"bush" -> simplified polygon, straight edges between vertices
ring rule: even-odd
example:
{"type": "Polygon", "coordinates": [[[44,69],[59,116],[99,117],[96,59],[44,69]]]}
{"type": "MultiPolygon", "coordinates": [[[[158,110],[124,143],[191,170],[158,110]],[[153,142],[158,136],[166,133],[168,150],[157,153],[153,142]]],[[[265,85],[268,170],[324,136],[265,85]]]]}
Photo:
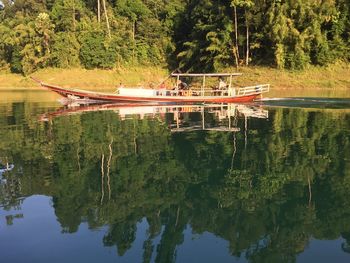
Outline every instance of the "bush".
{"type": "Polygon", "coordinates": [[[23,72],[22,63],[21,64],[22,59],[22,55],[20,53],[20,48],[17,46],[16,45],[12,51],[11,59],[10,64],[10,69],[12,73],[21,73],[23,72]]]}
{"type": "Polygon", "coordinates": [[[80,45],[76,38],[75,34],[70,32],[66,33],[64,32],[60,32],[55,35],[55,36],[52,55],[53,63],[54,66],[62,68],[66,68],[79,65],[80,64],[79,57],[80,45]]]}
{"type": "Polygon", "coordinates": [[[109,46],[103,33],[101,32],[90,32],[85,35],[82,39],[82,43],[80,51],[80,59],[83,66],[88,69],[98,68],[102,68],[106,69],[115,67],[116,57],[116,53],[114,49],[109,46]]]}

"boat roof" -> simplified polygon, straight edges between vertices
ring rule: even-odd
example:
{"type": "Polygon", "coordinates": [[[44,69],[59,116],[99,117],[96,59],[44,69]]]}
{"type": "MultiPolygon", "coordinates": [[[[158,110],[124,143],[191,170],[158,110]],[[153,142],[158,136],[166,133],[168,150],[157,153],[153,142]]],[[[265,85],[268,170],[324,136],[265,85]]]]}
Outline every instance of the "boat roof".
{"type": "Polygon", "coordinates": [[[172,73],[171,76],[174,77],[223,77],[236,76],[240,76],[243,74],[241,73],[172,73]]]}

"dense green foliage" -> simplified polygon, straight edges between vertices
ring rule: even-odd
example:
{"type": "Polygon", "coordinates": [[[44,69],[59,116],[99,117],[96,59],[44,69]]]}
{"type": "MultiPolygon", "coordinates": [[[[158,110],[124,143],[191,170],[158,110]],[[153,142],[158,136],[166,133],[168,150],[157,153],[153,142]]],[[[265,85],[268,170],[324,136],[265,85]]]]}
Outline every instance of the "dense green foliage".
{"type": "Polygon", "coordinates": [[[39,68],[51,66],[66,68],[80,65],[86,68],[112,68],[128,64],[155,65],[164,64],[167,59],[167,54],[171,54],[174,49],[171,38],[173,23],[173,18],[181,7],[181,0],[176,0],[171,3],[163,0],[145,1],[138,0],[106,1],[106,12],[102,0],[98,1],[68,0],[44,1],[34,0],[26,1],[16,0],[13,5],[10,1],[4,1],[5,7],[0,13],[0,67],[9,68],[12,72],[28,74],[39,68]],[[97,5],[100,1],[99,15],[97,5]]]}
{"type": "Polygon", "coordinates": [[[13,72],[28,74],[39,68],[51,66],[64,68],[81,65],[86,68],[111,68],[129,65],[166,65],[171,68],[194,71],[204,71],[217,70],[226,66],[256,64],[272,65],[279,68],[302,69],[311,64],[324,65],[340,60],[349,61],[350,47],[350,3],[346,0],[327,0],[323,1],[311,0],[270,0],[266,1],[256,0],[221,0],[217,1],[207,0],[49,0],[14,0],[3,0],[5,6],[0,12],[0,67],[9,69],[13,72]]]}
{"type": "Polygon", "coordinates": [[[302,69],[310,64],[324,65],[338,59],[349,60],[350,34],[350,4],[347,0],[333,1],[316,1],[312,0],[302,1],[287,0],[259,1],[223,0],[219,1],[201,0],[190,0],[187,5],[184,12],[184,19],[180,27],[181,31],[175,39],[181,65],[188,69],[199,70],[204,67],[209,70],[214,70],[224,65],[258,63],[276,66],[282,68],[302,69]]]}
{"type": "MultiPolygon", "coordinates": [[[[241,129],[239,133],[209,132],[171,133],[167,127],[172,116],[139,119],[135,114],[132,118],[123,119],[113,111],[95,112],[57,117],[48,122],[39,122],[31,117],[43,110],[23,103],[14,105],[13,109],[2,109],[9,115],[0,117],[1,153],[16,164],[15,169],[6,175],[7,182],[0,187],[0,203],[5,207],[20,206],[21,197],[42,194],[52,196],[56,216],[64,232],[76,232],[82,222],[87,222],[92,230],[108,225],[108,231],[101,242],[106,246],[116,246],[119,255],[124,255],[131,247],[136,239],[137,224],[144,218],[149,223],[148,239],[143,242],[145,263],[152,253],[157,253],[155,262],[174,262],[177,247],[183,243],[183,232],[189,224],[195,233],[210,232],[228,241],[230,253],[238,257],[243,256],[251,262],[294,262],[297,255],[306,248],[310,239],[335,239],[341,236],[347,237],[350,230],[350,178],[348,157],[350,153],[350,116],[347,112],[297,109],[279,109],[269,110],[269,119],[249,119],[246,133],[243,118],[230,117],[241,129]],[[153,244],[160,239],[156,249],[153,244]]],[[[206,114],[206,120],[209,124],[218,122],[218,117],[206,114]]],[[[182,120],[197,121],[199,116],[189,114],[182,120]]]]}

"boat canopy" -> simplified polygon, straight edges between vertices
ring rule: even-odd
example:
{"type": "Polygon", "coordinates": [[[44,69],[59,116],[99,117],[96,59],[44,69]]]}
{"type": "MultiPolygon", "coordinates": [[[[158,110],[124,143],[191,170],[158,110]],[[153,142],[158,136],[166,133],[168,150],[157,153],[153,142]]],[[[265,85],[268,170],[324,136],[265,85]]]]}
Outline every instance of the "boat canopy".
{"type": "Polygon", "coordinates": [[[225,77],[236,76],[240,76],[243,74],[241,73],[172,73],[171,76],[174,77],[225,77]]]}

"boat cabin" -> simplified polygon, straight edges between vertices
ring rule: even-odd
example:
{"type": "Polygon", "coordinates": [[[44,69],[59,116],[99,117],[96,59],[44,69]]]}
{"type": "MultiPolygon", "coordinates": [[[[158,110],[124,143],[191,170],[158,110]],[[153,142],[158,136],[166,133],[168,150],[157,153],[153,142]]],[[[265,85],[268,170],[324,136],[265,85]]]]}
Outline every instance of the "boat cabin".
{"type": "Polygon", "coordinates": [[[242,75],[242,73],[173,73],[169,75],[175,79],[175,85],[165,88],[164,81],[157,89],[135,88],[127,88],[121,87],[117,90],[118,95],[127,96],[135,96],[135,95],[144,97],[165,96],[199,97],[216,97],[218,96],[223,97],[246,96],[263,93],[269,91],[269,84],[252,86],[250,87],[235,87],[233,84],[233,78],[242,75]]]}

